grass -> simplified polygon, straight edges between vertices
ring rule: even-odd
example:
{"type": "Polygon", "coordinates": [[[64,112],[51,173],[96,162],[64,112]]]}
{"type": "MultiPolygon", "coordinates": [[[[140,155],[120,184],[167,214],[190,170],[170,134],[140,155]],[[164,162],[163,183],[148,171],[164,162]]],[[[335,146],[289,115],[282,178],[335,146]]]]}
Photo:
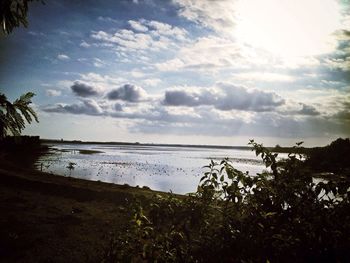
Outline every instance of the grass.
{"type": "Polygon", "coordinates": [[[145,188],[138,188],[125,185],[119,185],[69,178],[36,171],[29,169],[22,169],[12,163],[2,161],[0,167],[0,209],[1,213],[0,222],[0,262],[100,262],[109,240],[110,233],[124,227],[129,221],[128,206],[138,197],[146,206],[149,199],[156,194],[167,195],[145,188]]]}

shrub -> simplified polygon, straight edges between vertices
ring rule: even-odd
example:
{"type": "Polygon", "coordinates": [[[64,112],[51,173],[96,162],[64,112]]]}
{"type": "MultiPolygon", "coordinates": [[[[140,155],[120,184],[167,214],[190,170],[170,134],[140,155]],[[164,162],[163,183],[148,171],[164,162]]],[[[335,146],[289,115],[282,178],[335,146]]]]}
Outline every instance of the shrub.
{"type": "Polygon", "coordinates": [[[344,262],[349,260],[350,236],[350,226],[349,183],[345,181],[332,182],[332,181],[315,183],[299,154],[289,154],[286,160],[277,161],[277,154],[274,154],[260,144],[250,141],[257,155],[261,156],[267,170],[255,176],[251,176],[234,168],[228,160],[224,160],[219,164],[212,161],[207,167],[208,170],[201,179],[197,192],[184,198],[179,198],[171,194],[167,196],[156,195],[147,206],[135,202],[132,209],[132,219],[124,231],[116,234],[106,254],[106,261],[157,262],[225,262],[308,262],[313,261],[344,262]]]}

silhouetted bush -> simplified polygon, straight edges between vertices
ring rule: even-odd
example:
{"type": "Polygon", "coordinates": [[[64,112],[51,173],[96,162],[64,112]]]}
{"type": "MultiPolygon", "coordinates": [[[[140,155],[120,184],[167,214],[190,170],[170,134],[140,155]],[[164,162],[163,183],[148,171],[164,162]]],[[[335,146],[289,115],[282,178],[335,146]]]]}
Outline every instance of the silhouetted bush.
{"type": "Polygon", "coordinates": [[[349,181],[324,181],[315,183],[300,154],[289,154],[287,160],[276,161],[277,154],[272,153],[261,144],[250,142],[257,155],[261,156],[268,170],[256,176],[251,176],[236,169],[225,159],[219,164],[212,161],[207,167],[208,170],[201,179],[197,192],[182,199],[173,195],[164,196],[156,195],[148,205],[133,202],[131,212],[131,220],[124,230],[114,235],[106,252],[105,261],[110,262],[322,262],[349,262],[350,240],[350,216],[349,181]]]}

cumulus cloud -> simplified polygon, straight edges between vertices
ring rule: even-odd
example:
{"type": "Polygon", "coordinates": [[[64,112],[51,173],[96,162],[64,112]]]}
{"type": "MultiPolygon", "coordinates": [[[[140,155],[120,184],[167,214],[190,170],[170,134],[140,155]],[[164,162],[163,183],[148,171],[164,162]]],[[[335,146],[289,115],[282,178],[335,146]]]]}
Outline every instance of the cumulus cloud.
{"type": "Polygon", "coordinates": [[[143,100],[147,97],[147,94],[145,90],[140,87],[130,84],[126,84],[122,86],[107,93],[107,98],[110,100],[122,100],[130,102],[137,102],[143,100]]]}
{"type": "Polygon", "coordinates": [[[43,109],[45,112],[62,113],[80,114],[91,115],[100,115],[104,114],[102,109],[95,100],[91,99],[82,99],[81,102],[69,105],[65,104],[56,104],[52,106],[44,107],[43,109]]]}
{"type": "Polygon", "coordinates": [[[286,102],[281,108],[279,108],[277,112],[283,115],[303,116],[316,116],[321,115],[320,111],[313,106],[313,105],[302,103],[299,102],[299,103],[289,99],[286,102]]]}
{"type": "Polygon", "coordinates": [[[98,95],[100,91],[96,88],[85,83],[79,81],[75,81],[73,85],[72,84],[71,89],[75,95],[82,97],[90,97],[98,95]]]}
{"type": "Polygon", "coordinates": [[[245,87],[222,83],[213,88],[179,88],[165,91],[164,103],[165,105],[176,106],[187,106],[194,107],[204,105],[209,105],[213,106],[217,109],[225,111],[234,110],[259,111],[271,111],[277,107],[282,105],[286,102],[284,99],[275,93],[262,91],[255,89],[249,89],[245,87]]]}
{"type": "MultiPolygon", "coordinates": [[[[177,134],[192,135],[196,134],[214,136],[232,136],[236,135],[249,136],[267,136],[299,138],[307,136],[325,136],[330,133],[335,132],[343,132],[349,130],[349,111],[345,110],[329,116],[315,115],[313,108],[299,103],[299,112],[286,114],[277,109],[274,111],[261,111],[261,108],[250,107],[245,107],[247,110],[241,110],[242,104],[239,109],[227,110],[218,109],[223,106],[217,103],[215,96],[220,97],[220,92],[211,90],[207,88],[206,91],[197,92],[205,95],[196,97],[186,96],[182,97],[186,103],[181,103],[181,100],[173,102],[178,106],[163,105],[165,104],[155,102],[151,104],[144,102],[135,103],[123,102],[116,102],[109,100],[103,100],[97,101],[90,99],[83,99],[78,102],[69,105],[65,104],[57,104],[41,108],[46,112],[70,114],[83,114],[93,116],[102,116],[130,120],[128,128],[130,132],[162,134],[177,134]],[[206,98],[205,93],[210,93],[215,98],[206,98]],[[211,104],[205,105],[201,104],[203,100],[211,104]],[[190,107],[177,104],[181,104],[192,105],[190,107]],[[348,123],[347,127],[344,123],[348,123]]],[[[255,90],[250,90],[245,92],[251,93],[255,90]]],[[[195,93],[191,90],[190,94],[195,93]]]]}
{"type": "Polygon", "coordinates": [[[317,110],[314,106],[303,104],[305,103],[301,103],[302,107],[302,109],[297,112],[298,114],[303,115],[320,115],[320,112],[318,111],[317,110]]]}

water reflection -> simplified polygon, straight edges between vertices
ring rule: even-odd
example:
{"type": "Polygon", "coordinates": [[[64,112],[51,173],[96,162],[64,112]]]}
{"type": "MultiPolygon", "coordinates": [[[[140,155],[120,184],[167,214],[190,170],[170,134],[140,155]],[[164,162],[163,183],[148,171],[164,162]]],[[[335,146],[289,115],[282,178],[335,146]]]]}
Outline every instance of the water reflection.
{"type": "Polygon", "coordinates": [[[202,167],[210,162],[210,158],[219,161],[228,156],[236,168],[242,171],[248,171],[253,175],[262,171],[265,167],[258,157],[252,152],[248,150],[202,148],[180,147],[125,145],[106,145],[86,144],[82,145],[72,144],[51,144],[52,149],[48,155],[43,156],[39,159],[37,167],[43,171],[65,176],[70,176],[87,180],[100,181],[118,184],[128,184],[132,186],[147,186],[154,190],[167,191],[171,191],[181,194],[187,193],[195,191],[200,178],[204,171],[202,167]],[[74,169],[69,171],[66,166],[71,162],[76,163],[74,169]]]}

